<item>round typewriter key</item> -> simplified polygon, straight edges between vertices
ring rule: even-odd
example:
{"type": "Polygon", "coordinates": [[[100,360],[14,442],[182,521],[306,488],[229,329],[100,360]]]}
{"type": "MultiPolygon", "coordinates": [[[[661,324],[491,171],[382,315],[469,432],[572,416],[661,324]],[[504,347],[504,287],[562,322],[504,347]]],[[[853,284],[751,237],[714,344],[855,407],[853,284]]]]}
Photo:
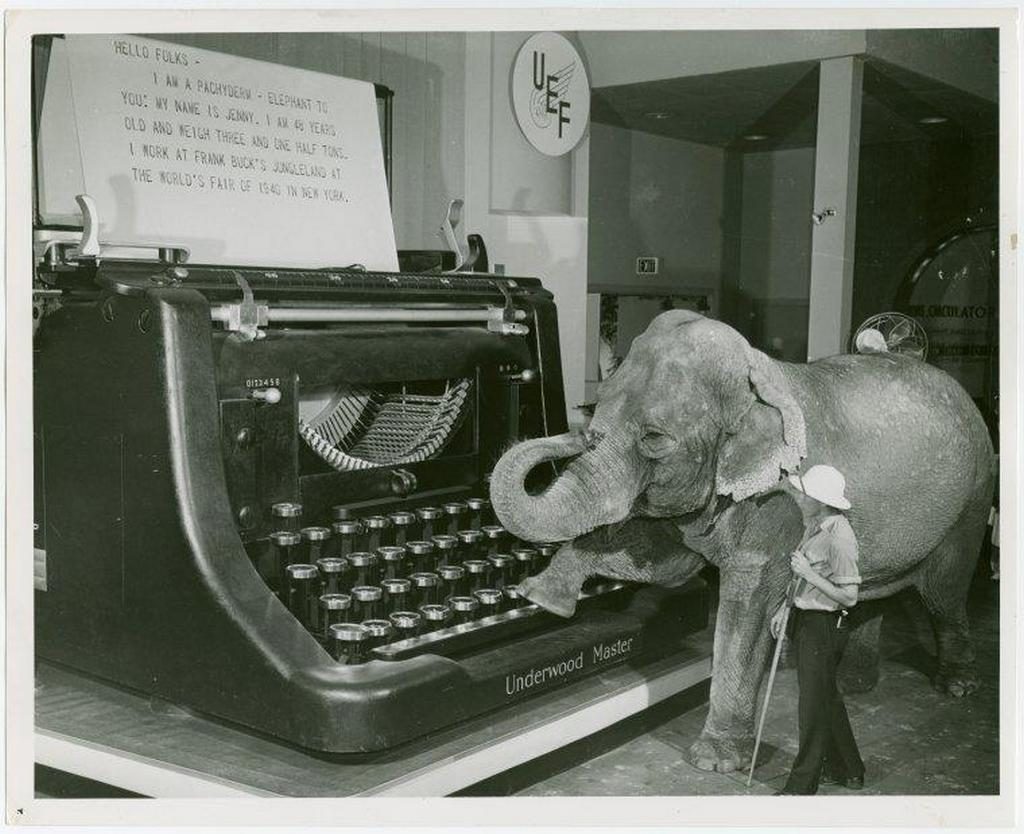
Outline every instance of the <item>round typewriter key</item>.
{"type": "Polygon", "coordinates": [[[459,561],[464,562],[471,559],[481,558],[482,552],[481,544],[483,540],[483,534],[480,530],[474,529],[462,530],[457,533],[458,547],[458,557],[459,561]]]}
{"type": "Polygon", "coordinates": [[[404,546],[388,545],[377,549],[377,553],[381,567],[382,579],[404,578],[409,573],[408,564],[408,552],[404,546]]]}
{"type": "Polygon", "coordinates": [[[334,624],[347,621],[351,607],[351,598],[348,594],[336,593],[330,593],[319,596],[320,618],[324,639],[328,639],[330,635],[330,627],[334,624]]]}
{"type": "Polygon", "coordinates": [[[475,592],[474,595],[480,604],[479,613],[479,617],[486,617],[498,614],[501,610],[503,598],[503,591],[496,589],[482,589],[475,592]]]}
{"type": "Polygon", "coordinates": [[[356,551],[348,554],[346,558],[352,570],[351,579],[352,586],[359,586],[376,585],[379,580],[379,560],[376,554],[364,551],[356,551]]]}
{"type": "Polygon", "coordinates": [[[344,584],[344,578],[349,566],[347,560],[341,557],[324,557],[316,561],[322,579],[324,594],[336,594],[341,592],[344,584]]]}
{"type": "Polygon", "coordinates": [[[468,517],[469,511],[468,505],[464,502],[459,501],[444,503],[443,510],[447,518],[447,532],[454,536],[459,530],[463,528],[468,517]]]}
{"type": "Polygon", "coordinates": [[[456,565],[443,565],[437,570],[441,581],[440,598],[444,600],[461,594],[465,576],[465,571],[464,567],[456,565]]]}
{"type": "Polygon", "coordinates": [[[467,580],[466,585],[469,592],[489,587],[490,585],[490,577],[492,566],[488,560],[473,559],[465,561],[463,566],[466,571],[467,580]]]}
{"type": "Polygon", "coordinates": [[[515,609],[529,603],[520,593],[518,585],[507,585],[503,590],[506,600],[505,607],[508,609],[515,609]]]}
{"type": "Polygon", "coordinates": [[[437,573],[430,572],[418,572],[410,575],[410,579],[413,587],[413,593],[416,604],[420,606],[438,602],[438,594],[440,583],[440,579],[437,573]]]}
{"type": "Polygon", "coordinates": [[[407,542],[406,546],[411,560],[411,567],[413,572],[424,572],[433,569],[433,561],[434,547],[432,542],[419,540],[407,542]]]}
{"type": "Polygon", "coordinates": [[[505,553],[496,553],[488,557],[488,560],[492,566],[492,583],[491,587],[500,589],[505,587],[508,584],[512,584],[512,575],[514,560],[512,555],[505,553]]]}
{"type": "Polygon", "coordinates": [[[325,551],[331,535],[330,528],[316,526],[303,528],[300,532],[306,548],[306,559],[308,563],[314,564],[322,557],[326,555],[325,551]]]}
{"type": "Polygon", "coordinates": [[[331,525],[336,545],[335,555],[346,556],[361,549],[359,545],[363,528],[361,523],[354,519],[336,521],[331,525]]]}
{"type": "Polygon", "coordinates": [[[434,560],[434,568],[439,567],[443,565],[454,564],[456,560],[456,549],[458,544],[458,540],[454,535],[440,534],[433,536],[432,541],[435,549],[434,560]]]}
{"type": "Polygon", "coordinates": [[[371,651],[376,647],[384,645],[390,641],[392,636],[392,627],[389,620],[379,619],[364,620],[362,623],[369,633],[369,638],[366,644],[367,651],[371,651]]]}
{"type": "Polygon", "coordinates": [[[450,624],[451,616],[451,610],[448,605],[442,604],[426,604],[420,606],[419,611],[422,617],[423,627],[424,632],[434,631],[445,628],[450,624]]]}
{"type": "Polygon", "coordinates": [[[352,598],[352,619],[360,621],[377,618],[380,613],[383,590],[378,586],[357,586],[352,588],[350,594],[352,598]]]}
{"type": "Polygon", "coordinates": [[[279,502],[272,505],[271,509],[271,513],[276,525],[279,529],[294,532],[298,532],[300,527],[300,521],[302,514],[302,505],[294,502],[279,502]]]}
{"type": "Polygon", "coordinates": [[[379,515],[366,517],[362,521],[366,534],[366,550],[375,550],[383,546],[389,545],[391,537],[390,532],[391,522],[387,517],[379,515]]]}
{"type": "Polygon", "coordinates": [[[504,552],[504,546],[506,538],[506,533],[505,528],[499,525],[486,525],[481,528],[486,541],[487,551],[488,555],[492,555],[500,552],[504,552]]]}
{"type": "Polygon", "coordinates": [[[427,506],[429,507],[421,507],[416,510],[416,514],[420,522],[420,535],[423,540],[430,540],[436,532],[441,532],[434,528],[438,526],[437,521],[442,517],[442,510],[437,507],[427,506]]]}
{"type": "Polygon", "coordinates": [[[559,546],[553,543],[540,543],[535,545],[538,555],[537,562],[535,566],[535,574],[543,570],[549,565],[552,558],[557,551],[559,546]]]}
{"type": "Polygon", "coordinates": [[[328,643],[332,655],[339,663],[350,664],[359,664],[366,661],[366,644],[370,636],[369,631],[361,624],[350,622],[344,622],[331,625],[328,643]]]}
{"type": "Polygon", "coordinates": [[[390,613],[408,609],[412,601],[412,584],[409,579],[401,578],[383,579],[382,584],[384,610],[390,613]]]}
{"type": "Polygon", "coordinates": [[[515,582],[521,582],[534,572],[538,555],[536,550],[531,547],[517,547],[512,549],[512,554],[516,564],[513,570],[515,582]]]}
{"type": "Polygon", "coordinates": [[[470,516],[470,527],[474,529],[479,529],[490,522],[489,514],[490,506],[490,502],[486,499],[478,497],[472,497],[467,499],[466,503],[468,507],[470,516]]]}
{"type": "Polygon", "coordinates": [[[283,596],[286,577],[286,569],[288,565],[299,562],[297,551],[301,541],[299,533],[292,531],[276,531],[269,535],[274,561],[275,583],[282,595],[282,600],[286,601],[283,596]]]}
{"type": "Polygon", "coordinates": [[[415,539],[415,533],[416,517],[412,512],[404,511],[398,511],[391,514],[389,518],[393,528],[393,537],[395,545],[404,545],[411,539],[415,539]]]}
{"type": "Polygon", "coordinates": [[[291,564],[287,568],[288,608],[304,627],[313,630],[316,626],[317,608],[313,602],[318,599],[319,574],[315,565],[301,564],[291,564]]]}
{"type": "Polygon", "coordinates": [[[417,636],[420,632],[422,620],[422,616],[420,613],[411,611],[396,611],[390,615],[389,619],[395,631],[395,640],[401,640],[408,639],[417,636]]]}
{"type": "Polygon", "coordinates": [[[448,602],[453,612],[454,622],[457,624],[464,624],[470,622],[477,618],[480,605],[479,600],[474,596],[455,596],[448,602]]]}

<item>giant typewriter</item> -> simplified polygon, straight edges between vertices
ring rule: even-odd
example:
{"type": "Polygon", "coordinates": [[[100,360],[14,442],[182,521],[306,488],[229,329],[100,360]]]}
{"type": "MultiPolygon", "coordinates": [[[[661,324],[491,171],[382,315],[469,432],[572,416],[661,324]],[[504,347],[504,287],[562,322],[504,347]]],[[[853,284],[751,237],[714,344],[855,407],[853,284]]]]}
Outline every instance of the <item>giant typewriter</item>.
{"type": "Polygon", "coordinates": [[[189,265],[175,249],[123,258],[65,240],[47,243],[36,272],[41,319],[34,343],[35,402],[36,646],[40,657],[304,747],[337,754],[380,750],[666,646],[706,624],[706,602],[699,586],[670,591],[597,582],[587,589],[577,617],[563,621],[520,598],[516,582],[543,569],[555,546],[510,540],[489,509],[486,479],[495,459],[515,439],[567,430],[555,306],[538,280],[483,274],[424,274],[189,265]]]}

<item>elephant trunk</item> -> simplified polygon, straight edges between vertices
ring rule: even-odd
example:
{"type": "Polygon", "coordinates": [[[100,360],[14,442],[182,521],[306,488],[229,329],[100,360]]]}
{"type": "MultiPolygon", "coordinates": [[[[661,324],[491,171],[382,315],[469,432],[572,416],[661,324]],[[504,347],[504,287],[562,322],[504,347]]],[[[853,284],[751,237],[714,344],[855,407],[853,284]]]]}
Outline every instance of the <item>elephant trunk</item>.
{"type": "Polygon", "coordinates": [[[557,436],[524,441],[511,449],[499,460],[491,475],[491,500],[498,519],[513,536],[532,541],[569,541],[601,525],[621,521],[627,516],[637,491],[631,488],[636,479],[627,477],[628,464],[622,439],[611,435],[592,445],[592,436],[584,433],[570,433],[557,436]],[[576,457],[542,494],[532,495],[525,489],[524,480],[539,463],[576,457]]]}

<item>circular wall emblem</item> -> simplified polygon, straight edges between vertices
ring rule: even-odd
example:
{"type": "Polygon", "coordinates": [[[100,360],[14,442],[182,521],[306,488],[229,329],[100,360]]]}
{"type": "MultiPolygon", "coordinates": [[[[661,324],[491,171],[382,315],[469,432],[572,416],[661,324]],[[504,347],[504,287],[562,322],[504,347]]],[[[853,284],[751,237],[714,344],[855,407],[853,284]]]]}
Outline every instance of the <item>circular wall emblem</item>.
{"type": "Polygon", "coordinates": [[[542,32],[529,37],[517,54],[512,70],[511,93],[516,119],[525,137],[536,149],[549,156],[560,156],[572,150],[582,139],[589,119],[590,101],[589,82],[582,58],[568,39],[554,32],[542,32]]]}

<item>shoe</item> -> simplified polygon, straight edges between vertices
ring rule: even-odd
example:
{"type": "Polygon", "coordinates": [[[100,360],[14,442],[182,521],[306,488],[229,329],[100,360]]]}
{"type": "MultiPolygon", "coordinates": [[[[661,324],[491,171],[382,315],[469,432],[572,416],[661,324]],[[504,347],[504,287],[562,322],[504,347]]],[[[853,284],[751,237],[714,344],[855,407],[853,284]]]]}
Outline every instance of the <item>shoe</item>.
{"type": "Polygon", "coordinates": [[[861,790],[864,785],[864,779],[862,775],[849,777],[835,775],[823,773],[819,780],[819,785],[833,785],[853,790],[861,790]]]}
{"type": "Polygon", "coordinates": [[[864,778],[862,774],[861,776],[848,777],[845,781],[844,787],[853,790],[861,790],[864,786],[864,778]]]}

